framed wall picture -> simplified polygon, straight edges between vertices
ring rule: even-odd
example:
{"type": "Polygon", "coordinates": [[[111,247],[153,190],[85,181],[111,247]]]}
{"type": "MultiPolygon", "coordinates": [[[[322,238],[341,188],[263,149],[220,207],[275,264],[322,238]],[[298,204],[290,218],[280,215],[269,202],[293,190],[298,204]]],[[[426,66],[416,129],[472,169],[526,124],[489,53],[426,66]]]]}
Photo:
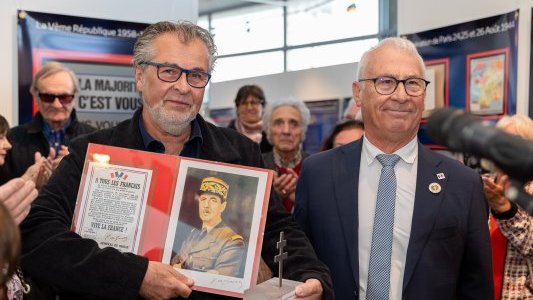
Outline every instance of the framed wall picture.
{"type": "Polygon", "coordinates": [[[433,110],[448,106],[449,98],[449,58],[438,59],[425,61],[426,69],[426,79],[431,82],[426,89],[425,108],[423,115],[423,119],[427,118],[433,110]]]}
{"type": "Polygon", "coordinates": [[[467,55],[467,65],[466,106],[466,110],[478,115],[501,115],[507,112],[508,67],[509,53],[509,48],[505,48],[475,53],[467,55]]]}

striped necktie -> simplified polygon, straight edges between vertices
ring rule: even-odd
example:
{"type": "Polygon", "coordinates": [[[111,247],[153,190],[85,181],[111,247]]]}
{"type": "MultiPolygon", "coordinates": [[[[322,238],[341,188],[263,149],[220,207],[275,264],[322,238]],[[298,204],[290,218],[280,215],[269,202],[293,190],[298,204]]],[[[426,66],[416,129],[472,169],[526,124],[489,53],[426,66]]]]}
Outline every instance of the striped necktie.
{"type": "Polygon", "coordinates": [[[395,164],[399,161],[400,157],[397,155],[378,154],[377,159],[383,165],[379,181],[373,227],[371,247],[369,262],[367,287],[366,296],[366,300],[382,300],[389,299],[391,258],[393,235],[394,216],[396,195],[396,179],[394,171],[395,164]]]}

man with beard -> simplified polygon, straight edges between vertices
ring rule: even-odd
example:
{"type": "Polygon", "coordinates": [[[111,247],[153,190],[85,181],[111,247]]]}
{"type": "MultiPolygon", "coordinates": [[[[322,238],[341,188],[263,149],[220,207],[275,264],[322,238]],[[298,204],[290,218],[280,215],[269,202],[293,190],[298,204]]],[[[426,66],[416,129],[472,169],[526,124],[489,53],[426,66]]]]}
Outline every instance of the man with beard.
{"type": "MultiPolygon", "coordinates": [[[[95,241],[82,238],[70,229],[88,142],[120,147],[257,167],[263,166],[258,145],[231,129],[219,128],[207,122],[198,114],[216,57],[216,48],[209,32],[190,22],[161,22],[151,25],[144,30],[134,46],[134,63],[136,87],[143,99],[143,107],[136,111],[132,119],[126,120],[115,127],[81,137],[71,144],[70,154],[65,158],[39,196],[21,229],[24,243],[22,264],[24,272],[49,285],[65,298],[84,299],[136,299],[140,296],[149,299],[168,299],[174,297],[189,297],[193,299],[220,299],[221,296],[191,291],[194,281],[169,265],[129,253],[122,253],[113,248],[100,249],[95,241]]],[[[292,217],[282,209],[278,199],[271,197],[267,215],[262,252],[263,259],[275,270],[274,257],[277,253],[276,242],[282,229],[289,243],[286,249],[291,254],[285,262],[285,275],[290,279],[304,282],[296,287],[296,299],[332,299],[331,281],[327,267],[318,260],[309,242],[292,217]]]]}
{"type": "Polygon", "coordinates": [[[9,139],[14,149],[7,154],[5,164],[0,170],[0,185],[16,177],[21,177],[29,167],[36,163],[36,157],[46,157],[52,164],[52,169],[56,168],[60,161],[68,152],[67,146],[74,137],[82,134],[91,132],[95,130],[92,126],[78,122],[74,107],[76,96],[79,89],[78,80],[74,72],[59,62],[48,62],[36,73],[30,88],[31,93],[35,99],[39,110],[30,122],[13,128],[9,131],[9,139]]]}
{"type": "Polygon", "coordinates": [[[226,182],[219,178],[215,177],[206,177],[202,181],[198,194],[198,213],[203,225],[200,230],[193,228],[186,240],[182,244],[178,253],[171,258],[171,265],[178,268],[237,277],[241,276],[240,272],[244,251],[244,241],[242,236],[236,233],[222,221],[222,214],[225,210],[229,186],[226,182]]]}

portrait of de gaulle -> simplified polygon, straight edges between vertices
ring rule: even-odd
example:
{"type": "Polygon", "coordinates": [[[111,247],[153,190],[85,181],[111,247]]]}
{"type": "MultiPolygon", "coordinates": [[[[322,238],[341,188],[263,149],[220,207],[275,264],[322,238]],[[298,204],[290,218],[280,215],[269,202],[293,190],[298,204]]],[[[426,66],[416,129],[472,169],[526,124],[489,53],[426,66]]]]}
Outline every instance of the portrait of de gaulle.
{"type": "Polygon", "coordinates": [[[202,174],[201,170],[196,170],[197,176],[191,176],[184,191],[181,210],[170,264],[178,268],[242,278],[246,256],[246,246],[249,235],[251,220],[251,216],[247,216],[246,208],[252,204],[250,214],[253,210],[253,202],[249,197],[242,197],[244,193],[231,193],[233,184],[238,191],[239,180],[238,175],[230,174],[233,178],[224,175],[220,172],[204,172],[205,176],[197,177],[202,174]]]}

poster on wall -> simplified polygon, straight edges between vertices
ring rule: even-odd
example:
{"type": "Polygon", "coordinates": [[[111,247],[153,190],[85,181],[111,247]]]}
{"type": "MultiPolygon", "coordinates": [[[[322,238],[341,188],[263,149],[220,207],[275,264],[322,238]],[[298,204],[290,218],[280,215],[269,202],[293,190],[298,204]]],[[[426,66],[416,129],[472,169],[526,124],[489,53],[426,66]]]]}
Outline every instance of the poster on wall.
{"type": "Polygon", "coordinates": [[[135,89],[132,66],[132,58],[133,46],[137,38],[148,24],[116,21],[25,11],[18,11],[18,72],[19,94],[19,124],[29,122],[38,109],[36,103],[29,91],[33,76],[44,64],[50,61],[58,61],[64,64],[75,72],[79,81],[80,90],[76,98],[75,108],[78,119],[99,129],[112,127],[122,120],[129,118],[143,102],[135,89]]]}
{"type": "Polygon", "coordinates": [[[433,143],[426,133],[426,119],[430,114],[432,110],[447,106],[464,109],[485,119],[496,121],[506,114],[516,114],[517,74],[517,50],[519,11],[513,11],[508,13],[427,31],[404,35],[403,37],[413,41],[424,60],[432,82],[428,87],[425,111],[419,135],[421,141],[433,148],[443,148],[433,143]]]}
{"type": "Polygon", "coordinates": [[[340,99],[329,99],[331,100],[312,101],[304,102],[310,111],[311,119],[308,126],[305,140],[303,146],[304,151],[310,154],[319,152],[322,142],[331,132],[339,120],[340,108],[340,99]]]}

